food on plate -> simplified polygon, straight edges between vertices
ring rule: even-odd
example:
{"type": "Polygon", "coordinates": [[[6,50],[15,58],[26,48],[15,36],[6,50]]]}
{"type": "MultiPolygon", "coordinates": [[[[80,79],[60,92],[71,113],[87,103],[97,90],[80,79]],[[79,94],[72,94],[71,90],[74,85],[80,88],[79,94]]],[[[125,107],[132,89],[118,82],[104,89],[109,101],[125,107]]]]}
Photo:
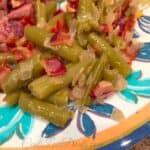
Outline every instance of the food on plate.
{"type": "Polygon", "coordinates": [[[10,106],[18,105],[22,110],[41,117],[58,126],[63,127],[73,116],[74,112],[66,106],[72,102],[74,106],[82,110],[86,107],[93,103],[101,103],[107,98],[117,91],[121,91],[125,88],[126,84],[125,78],[132,72],[131,65],[138,52],[139,46],[132,39],[134,23],[135,24],[137,8],[132,0],[67,0],[63,8],[59,7],[57,0],[17,0],[3,1],[0,2],[0,74],[0,88],[6,95],[3,100],[10,106]]]}

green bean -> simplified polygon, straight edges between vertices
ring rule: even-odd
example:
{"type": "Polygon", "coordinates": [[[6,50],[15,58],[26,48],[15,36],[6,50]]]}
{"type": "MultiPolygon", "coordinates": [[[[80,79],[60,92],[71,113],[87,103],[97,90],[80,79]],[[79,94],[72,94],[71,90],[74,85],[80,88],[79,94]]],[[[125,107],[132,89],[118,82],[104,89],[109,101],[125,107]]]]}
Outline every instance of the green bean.
{"type": "Polygon", "coordinates": [[[52,104],[54,104],[58,106],[66,106],[68,103],[69,98],[69,94],[68,89],[65,88],[61,90],[48,97],[46,100],[52,104]]]}
{"type": "Polygon", "coordinates": [[[40,26],[46,23],[46,5],[39,0],[36,0],[36,17],[37,25],[40,26]]]}
{"type": "Polygon", "coordinates": [[[78,21],[88,20],[92,18],[91,17],[93,9],[93,1],[91,0],[79,0],[79,4],[77,13],[77,17],[78,21]]]}
{"type": "Polygon", "coordinates": [[[86,82],[90,73],[91,73],[94,67],[97,60],[95,59],[94,58],[91,64],[90,64],[84,73],[82,73],[82,74],[78,80],[79,85],[81,86],[85,86],[86,84],[86,82]]]}
{"type": "Polygon", "coordinates": [[[72,118],[73,114],[72,112],[67,109],[59,107],[58,107],[55,105],[49,103],[43,102],[35,98],[29,94],[25,93],[21,93],[21,95],[19,99],[19,107],[23,110],[30,113],[41,117],[56,125],[57,126],[64,127],[65,124],[72,118]]]}
{"type": "Polygon", "coordinates": [[[24,32],[26,39],[30,41],[38,46],[43,47],[44,46],[44,42],[46,38],[50,37],[50,35],[46,30],[39,28],[35,26],[26,26],[24,30],[24,32]]]}
{"type": "Polygon", "coordinates": [[[109,81],[113,83],[113,81],[115,81],[117,77],[118,73],[118,71],[114,69],[113,70],[107,69],[105,69],[103,75],[103,79],[109,81]]]}
{"type": "Polygon", "coordinates": [[[82,69],[85,70],[89,64],[90,62],[91,64],[91,60],[87,60],[86,62],[81,62],[73,65],[69,67],[68,67],[67,71],[63,76],[51,77],[46,75],[34,80],[34,81],[31,82],[28,87],[32,94],[33,95],[38,98],[41,99],[45,99],[50,95],[64,87],[71,83],[76,73],[82,69]]]}
{"type": "Polygon", "coordinates": [[[74,16],[72,13],[67,12],[64,14],[64,18],[66,23],[69,28],[70,28],[73,22],[74,16]]]}
{"type": "Polygon", "coordinates": [[[46,14],[47,22],[56,10],[57,6],[57,4],[56,0],[52,0],[46,3],[46,14]]]}
{"type": "MultiPolygon", "coordinates": [[[[48,49],[46,50],[45,48],[44,51],[42,51],[41,59],[49,58],[53,56],[52,52],[48,49]]],[[[42,48],[42,50],[43,50],[43,49],[42,48]]]]}
{"type": "Polygon", "coordinates": [[[20,90],[7,94],[6,95],[4,98],[4,100],[7,104],[9,106],[13,106],[17,104],[19,99],[20,94],[20,90]]]}
{"type": "Polygon", "coordinates": [[[110,38],[112,38],[111,44],[116,48],[120,49],[124,49],[126,46],[125,40],[124,42],[123,39],[120,39],[122,38],[116,35],[114,35],[110,38]]]}
{"type": "MultiPolygon", "coordinates": [[[[71,47],[70,47],[66,45],[58,46],[59,47],[55,46],[51,47],[51,50],[54,53],[69,61],[71,61],[75,62],[79,60],[79,57],[80,53],[84,50],[76,43],[78,42],[74,42],[71,47]]],[[[27,39],[28,40],[41,47],[43,47],[44,45],[44,40],[45,42],[46,38],[50,37],[50,36],[46,30],[38,28],[34,26],[27,26],[25,29],[25,35],[27,39]]],[[[45,48],[50,49],[47,45],[46,47],[45,45],[45,48]]]]}
{"type": "Polygon", "coordinates": [[[28,87],[32,94],[33,95],[36,97],[40,99],[44,99],[48,97],[51,94],[62,88],[63,88],[64,84],[63,79],[62,77],[50,77],[46,75],[41,77],[37,79],[36,79],[29,84],[28,87]]]}
{"type": "Polygon", "coordinates": [[[118,70],[120,74],[121,74],[125,77],[129,75],[130,74],[132,70],[131,68],[126,62],[123,58],[120,53],[113,49],[105,39],[99,36],[95,33],[91,33],[89,36],[88,40],[91,45],[95,47],[98,51],[100,54],[102,50],[103,51],[107,54],[107,55],[110,63],[112,67],[113,67],[118,70]]]}
{"type": "Polygon", "coordinates": [[[89,20],[84,21],[78,22],[77,33],[77,35],[76,36],[79,43],[82,47],[86,47],[88,42],[87,38],[88,34],[88,33],[91,29],[92,26],[91,25],[89,20]]]}
{"type": "Polygon", "coordinates": [[[77,62],[79,59],[79,57],[82,51],[85,51],[76,43],[78,42],[75,42],[71,45],[73,46],[69,46],[65,45],[59,46],[59,48],[57,50],[53,49],[52,50],[54,53],[60,56],[66,60],[73,62],[77,62]]]}
{"type": "Polygon", "coordinates": [[[99,80],[101,79],[103,71],[105,67],[107,61],[106,60],[107,58],[105,54],[101,54],[103,55],[95,62],[95,65],[93,69],[88,78],[85,91],[83,96],[82,97],[80,101],[80,103],[82,106],[87,105],[87,101],[89,100],[89,95],[94,85],[96,85],[99,80]]]}
{"type": "Polygon", "coordinates": [[[41,60],[40,59],[41,55],[39,54],[37,54],[28,59],[18,64],[14,70],[8,74],[2,83],[2,88],[5,93],[9,93],[15,91],[20,88],[25,86],[31,79],[37,76],[38,76],[42,69],[41,62],[40,62],[41,60]]]}
{"type": "Polygon", "coordinates": [[[48,46],[46,45],[44,46],[51,49],[51,50],[54,54],[58,55],[64,59],[68,61],[75,62],[77,62],[79,59],[79,57],[82,51],[83,53],[84,49],[83,50],[81,46],[79,46],[79,45],[75,40],[72,44],[72,46],[63,45],[55,46],[51,46],[49,47],[49,44],[48,46]]]}
{"type": "Polygon", "coordinates": [[[77,39],[79,43],[82,47],[86,47],[87,45],[87,35],[90,30],[91,30],[92,26],[91,24],[93,23],[90,23],[94,21],[92,17],[93,13],[93,4],[94,4],[92,0],[79,0],[79,4],[78,8],[77,17],[78,24],[77,29],[77,39]]]}
{"type": "Polygon", "coordinates": [[[96,5],[98,5],[99,15],[100,16],[99,19],[99,23],[102,23],[100,24],[104,23],[104,19],[105,19],[104,15],[105,5],[104,0],[98,0],[98,4],[96,5]]]}
{"type": "Polygon", "coordinates": [[[15,62],[15,58],[14,55],[6,53],[0,53],[0,64],[6,62],[11,63],[15,62]]]}

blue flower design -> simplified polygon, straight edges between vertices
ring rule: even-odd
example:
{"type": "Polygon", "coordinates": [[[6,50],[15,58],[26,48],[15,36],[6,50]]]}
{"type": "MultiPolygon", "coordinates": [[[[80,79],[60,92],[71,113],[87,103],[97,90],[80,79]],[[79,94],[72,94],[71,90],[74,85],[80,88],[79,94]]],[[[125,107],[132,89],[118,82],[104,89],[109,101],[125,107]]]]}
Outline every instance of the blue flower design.
{"type": "Polygon", "coordinates": [[[18,106],[11,107],[5,106],[0,106],[0,144],[2,144],[6,141],[10,139],[15,132],[18,136],[19,138],[23,139],[29,132],[31,128],[32,124],[32,119],[31,115],[20,110],[18,106]]]}
{"type": "MultiPolygon", "coordinates": [[[[94,139],[96,132],[96,127],[94,122],[90,116],[86,113],[88,112],[92,113],[96,115],[113,119],[112,115],[114,111],[116,108],[112,105],[104,103],[105,104],[95,104],[90,106],[86,112],[82,113],[80,111],[76,110],[77,112],[77,127],[78,129],[83,135],[88,136],[92,136],[94,139]]],[[[67,123],[65,127],[61,128],[54,125],[50,123],[49,123],[43,131],[42,133],[42,137],[48,138],[60,133],[61,132],[69,125],[71,121],[67,123]]],[[[69,105],[69,106],[71,110],[75,110],[75,108],[73,108],[73,105],[69,105]]],[[[118,112],[119,114],[119,111],[118,112]]]]}
{"type": "Polygon", "coordinates": [[[144,79],[140,79],[141,75],[142,75],[141,71],[135,71],[130,75],[128,76],[126,80],[127,80],[128,83],[126,89],[118,93],[123,99],[129,102],[133,103],[137,103],[138,101],[138,96],[146,97],[150,97],[150,78],[144,79]]]}
{"type": "Polygon", "coordinates": [[[136,60],[140,61],[149,62],[150,62],[150,43],[144,43],[143,47],[141,48],[136,58],[136,60]]]}
{"type": "Polygon", "coordinates": [[[140,29],[144,32],[148,34],[150,34],[150,16],[143,16],[141,17],[137,20],[137,24],[138,23],[140,29]]]}
{"type": "MultiPolygon", "coordinates": [[[[82,113],[75,108],[72,102],[67,107],[74,111],[77,111],[77,127],[80,132],[84,135],[87,136],[92,136],[94,139],[96,132],[96,127],[94,122],[87,112],[93,113],[94,114],[98,116],[106,117],[111,119],[118,120],[124,117],[121,111],[116,108],[112,105],[106,103],[102,104],[94,104],[89,107],[86,112],[82,113]],[[120,114],[121,118],[116,118],[114,114],[115,111],[118,114],[120,114]]],[[[126,78],[127,82],[127,86],[126,89],[118,93],[119,96],[128,102],[133,103],[137,103],[138,101],[138,96],[150,97],[150,79],[140,79],[141,75],[141,71],[135,71],[132,73],[126,78]]],[[[68,126],[70,122],[63,128],[60,128],[50,123],[46,127],[43,131],[42,133],[42,137],[48,138],[60,133],[61,132],[68,126]]]]}
{"type": "Polygon", "coordinates": [[[134,40],[135,39],[140,37],[139,33],[135,30],[134,29],[133,36],[134,40]]]}

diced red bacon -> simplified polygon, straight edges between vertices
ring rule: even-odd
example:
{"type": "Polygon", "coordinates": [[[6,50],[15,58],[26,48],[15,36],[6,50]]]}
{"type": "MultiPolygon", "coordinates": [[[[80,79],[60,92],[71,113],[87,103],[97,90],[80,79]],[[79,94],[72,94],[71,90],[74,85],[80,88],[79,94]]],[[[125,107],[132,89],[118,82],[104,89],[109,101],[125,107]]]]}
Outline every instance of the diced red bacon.
{"type": "Polygon", "coordinates": [[[68,0],[67,9],[68,12],[76,13],[76,12],[78,8],[78,6],[79,0],[68,0]]]}
{"type": "Polygon", "coordinates": [[[70,46],[72,45],[72,39],[70,35],[67,27],[64,21],[65,20],[58,20],[54,26],[54,28],[53,26],[50,30],[51,33],[55,33],[54,34],[51,39],[50,41],[52,46],[60,45],[62,44],[70,46]]]}
{"type": "Polygon", "coordinates": [[[50,58],[46,58],[46,59],[42,61],[42,64],[44,68],[46,73],[48,74],[46,75],[53,76],[57,76],[62,75],[67,71],[65,66],[58,57],[52,57],[50,58]]]}
{"type": "Polygon", "coordinates": [[[130,33],[133,28],[135,23],[135,19],[134,15],[130,15],[129,17],[125,18],[124,17],[124,21],[122,18],[122,21],[119,25],[120,28],[119,35],[120,36],[124,38],[125,38],[126,34],[129,30],[130,33]]]}
{"type": "Polygon", "coordinates": [[[22,21],[20,21],[23,26],[30,25],[35,25],[36,23],[36,21],[34,17],[32,17],[28,16],[30,17],[25,17],[20,20],[22,21]]]}
{"type": "Polygon", "coordinates": [[[61,9],[59,9],[55,12],[54,12],[53,16],[55,16],[62,13],[64,11],[61,9]]]}
{"type": "Polygon", "coordinates": [[[14,55],[17,62],[19,62],[26,59],[31,57],[32,55],[32,51],[25,47],[19,47],[15,48],[11,48],[7,51],[10,53],[14,55]]]}
{"type": "Polygon", "coordinates": [[[0,22],[0,42],[6,42],[4,41],[8,39],[6,38],[14,37],[14,39],[17,39],[23,36],[23,28],[22,24],[18,21],[8,20],[8,18],[3,18],[0,22]]]}
{"type": "Polygon", "coordinates": [[[105,98],[107,98],[107,96],[108,96],[114,92],[114,88],[112,84],[113,83],[111,83],[107,81],[102,81],[98,83],[92,90],[90,94],[91,97],[95,99],[101,100],[105,98]]]}
{"type": "Polygon", "coordinates": [[[72,42],[71,36],[67,33],[63,32],[59,32],[55,34],[52,36],[52,37],[50,42],[52,46],[60,45],[64,45],[71,46],[73,41],[72,42]]]}
{"type": "Polygon", "coordinates": [[[60,20],[56,21],[56,24],[54,25],[55,26],[51,28],[50,31],[51,33],[62,32],[68,32],[68,29],[66,25],[65,24],[64,20],[60,20]]]}
{"type": "Polygon", "coordinates": [[[117,7],[114,11],[116,14],[116,18],[113,23],[113,27],[116,28],[118,24],[119,26],[120,22],[120,21],[123,17],[124,19],[125,13],[129,7],[130,5],[131,0],[126,0],[123,4],[122,6],[117,7]]]}
{"type": "Polygon", "coordinates": [[[138,53],[139,50],[135,49],[131,50],[133,49],[126,49],[122,50],[122,55],[123,57],[130,66],[132,62],[135,58],[138,53]]]}
{"type": "Polygon", "coordinates": [[[0,10],[7,10],[7,0],[0,0],[0,10]]]}
{"type": "Polygon", "coordinates": [[[99,27],[100,32],[107,33],[109,33],[109,26],[106,24],[101,24],[99,27]]]}
{"type": "Polygon", "coordinates": [[[11,19],[21,19],[22,18],[31,16],[31,15],[33,12],[33,8],[32,4],[26,4],[21,7],[19,7],[19,8],[12,11],[8,14],[8,18],[11,19]]]}

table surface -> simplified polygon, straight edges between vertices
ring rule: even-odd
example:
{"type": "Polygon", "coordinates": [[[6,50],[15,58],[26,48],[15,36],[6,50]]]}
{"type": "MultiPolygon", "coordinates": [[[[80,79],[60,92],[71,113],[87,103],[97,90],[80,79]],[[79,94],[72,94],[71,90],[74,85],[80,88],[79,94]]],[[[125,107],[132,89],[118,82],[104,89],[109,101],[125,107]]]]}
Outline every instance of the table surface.
{"type": "Polygon", "coordinates": [[[146,138],[138,143],[132,148],[129,150],[150,150],[150,136],[146,138]]]}

